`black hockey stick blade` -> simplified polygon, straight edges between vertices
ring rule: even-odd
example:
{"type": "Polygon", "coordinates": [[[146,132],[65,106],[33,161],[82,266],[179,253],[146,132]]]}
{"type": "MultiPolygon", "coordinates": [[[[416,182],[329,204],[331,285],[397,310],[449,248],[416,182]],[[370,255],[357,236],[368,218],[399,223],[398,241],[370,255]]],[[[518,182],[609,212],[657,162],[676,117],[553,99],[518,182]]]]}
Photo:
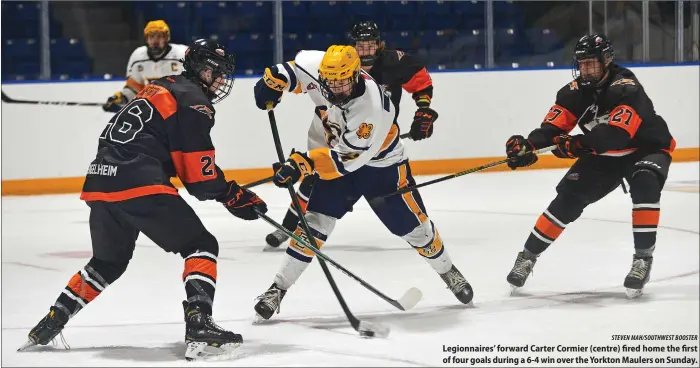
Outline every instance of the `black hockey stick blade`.
{"type": "Polygon", "coordinates": [[[397,300],[389,297],[366,282],[316,248],[311,246],[303,239],[297,235],[291,232],[267,216],[258,212],[259,217],[271,225],[313,252],[321,259],[329,263],[348,276],[358,282],[370,291],[398,309],[404,311],[414,308],[422,298],[422,293],[418,288],[412,287],[405,292],[402,297],[397,300]]]}
{"type": "Polygon", "coordinates": [[[19,100],[12,98],[2,91],[2,101],[7,103],[28,104],[44,105],[65,106],[102,106],[104,103],[90,102],[78,102],[56,101],[49,101],[27,100],[19,100]]]}

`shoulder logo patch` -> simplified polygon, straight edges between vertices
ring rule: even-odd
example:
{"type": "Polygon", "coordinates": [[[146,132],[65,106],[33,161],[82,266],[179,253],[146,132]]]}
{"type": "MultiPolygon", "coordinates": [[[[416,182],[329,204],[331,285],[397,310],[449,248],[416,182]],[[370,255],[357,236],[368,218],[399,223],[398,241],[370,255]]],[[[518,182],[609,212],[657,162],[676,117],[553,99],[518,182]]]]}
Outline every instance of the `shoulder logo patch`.
{"type": "Polygon", "coordinates": [[[204,105],[195,105],[189,107],[193,109],[198,112],[199,112],[208,116],[210,120],[213,119],[213,115],[214,113],[208,106],[204,105]]]}
{"type": "Polygon", "coordinates": [[[621,78],[623,79],[619,79],[612,83],[611,86],[620,85],[635,85],[635,81],[633,79],[625,78],[621,78]]]}
{"type": "Polygon", "coordinates": [[[403,51],[395,51],[397,52],[398,60],[401,60],[402,58],[405,54],[403,51]]]}
{"type": "Polygon", "coordinates": [[[356,135],[357,133],[358,138],[363,139],[368,139],[371,135],[373,129],[373,125],[363,122],[358,129],[356,135]]]}

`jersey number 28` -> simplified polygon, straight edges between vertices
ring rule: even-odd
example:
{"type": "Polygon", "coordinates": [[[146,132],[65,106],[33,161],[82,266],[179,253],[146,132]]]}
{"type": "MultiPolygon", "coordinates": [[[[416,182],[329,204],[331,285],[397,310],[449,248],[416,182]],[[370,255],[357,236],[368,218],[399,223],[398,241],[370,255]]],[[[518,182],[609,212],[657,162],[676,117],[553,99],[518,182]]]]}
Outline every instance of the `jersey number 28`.
{"type": "Polygon", "coordinates": [[[114,142],[124,144],[133,140],[138,132],[142,130],[145,124],[152,119],[154,110],[147,100],[138,98],[133,100],[118,113],[106,126],[100,137],[102,139],[108,139],[114,142]]]}

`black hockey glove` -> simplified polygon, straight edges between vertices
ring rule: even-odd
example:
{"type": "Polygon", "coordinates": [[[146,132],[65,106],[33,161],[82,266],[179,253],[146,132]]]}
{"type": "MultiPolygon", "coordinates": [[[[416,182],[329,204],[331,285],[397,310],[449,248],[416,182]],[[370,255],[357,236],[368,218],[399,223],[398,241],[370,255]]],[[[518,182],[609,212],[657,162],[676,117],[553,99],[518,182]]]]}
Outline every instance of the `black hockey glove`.
{"type": "Polygon", "coordinates": [[[538,159],[537,155],[531,152],[535,150],[534,146],[531,142],[520,135],[513,135],[508,140],[506,144],[506,153],[508,158],[510,159],[507,164],[510,169],[514,170],[519,167],[526,167],[535,163],[538,159]],[[520,155],[521,151],[523,155],[520,155]]]}
{"type": "Polygon", "coordinates": [[[314,170],[313,162],[305,153],[299,152],[293,150],[288,159],[282,165],[278,162],[273,164],[273,171],[275,172],[273,182],[277,186],[284,189],[290,182],[293,184],[297,183],[302,177],[306,177],[313,174],[314,170]]]}
{"type": "Polygon", "coordinates": [[[581,142],[582,135],[576,135],[572,136],[566,135],[561,135],[553,138],[553,142],[557,147],[553,152],[554,155],[560,158],[568,158],[572,159],[580,157],[584,155],[590,154],[592,151],[589,149],[584,147],[581,142]]]}
{"type": "Polygon", "coordinates": [[[419,107],[415,113],[413,122],[409,133],[411,138],[416,141],[431,137],[433,130],[433,125],[434,121],[438,119],[438,113],[432,109],[428,107],[419,107]]]}
{"type": "Polygon", "coordinates": [[[276,67],[271,68],[266,68],[263,76],[256,84],[254,88],[254,94],[257,107],[262,110],[267,110],[267,103],[271,103],[273,109],[281,100],[282,94],[288,83],[285,76],[278,73],[276,67]]]}
{"type": "Polygon", "coordinates": [[[121,92],[117,92],[112,96],[110,96],[106,102],[102,107],[105,112],[111,112],[116,113],[120,111],[122,107],[127,103],[126,99],[121,92]]]}
{"type": "Polygon", "coordinates": [[[267,212],[267,208],[266,203],[253,192],[247,189],[242,188],[234,181],[228,182],[229,188],[227,194],[218,199],[230,213],[239,218],[246,220],[254,220],[258,218],[258,214],[253,210],[256,209],[263,214],[267,212]]]}

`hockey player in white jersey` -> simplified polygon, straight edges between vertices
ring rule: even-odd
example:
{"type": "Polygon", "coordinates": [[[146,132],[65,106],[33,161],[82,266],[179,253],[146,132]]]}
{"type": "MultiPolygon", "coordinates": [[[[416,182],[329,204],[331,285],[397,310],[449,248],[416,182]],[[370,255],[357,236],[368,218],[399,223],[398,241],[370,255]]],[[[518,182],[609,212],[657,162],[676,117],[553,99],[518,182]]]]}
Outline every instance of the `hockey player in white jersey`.
{"type": "Polygon", "coordinates": [[[188,46],[179,44],[170,43],[170,27],[162,20],[155,20],[147,23],[144,29],[144,36],[146,44],[135,49],[129,59],[127,67],[127,78],[126,83],[122,90],[109,97],[103,106],[103,110],[109,112],[117,112],[132,99],[151,81],[170,75],[180,74],[183,70],[182,61],[188,46]]]}
{"type": "MultiPolygon", "coordinates": [[[[326,52],[314,51],[301,51],[292,62],[282,63],[265,70],[262,87],[255,87],[256,104],[263,109],[269,101],[275,105],[280,102],[283,91],[300,93],[305,91],[316,104],[315,117],[309,131],[309,150],[305,152],[292,152],[285,164],[273,164],[275,185],[283,187],[310,175],[319,175],[309,198],[305,217],[319,247],[328,239],[335,225],[361,197],[372,198],[390,193],[414,183],[396,120],[396,110],[388,94],[366,73],[360,70],[360,58],[352,46],[332,45],[326,52]]],[[[371,208],[390,232],[408,241],[439,275],[460,302],[467,304],[473,299],[473,290],[468,282],[453,264],[436,228],[428,216],[419,193],[415,191],[399,196],[391,196],[382,204],[371,208]]],[[[270,288],[258,297],[254,308],[260,319],[269,319],[279,309],[282,298],[311,262],[314,254],[296,241],[290,240],[284,263],[276,275],[270,288]]],[[[303,232],[298,225],[294,233],[302,236],[303,232]]]]}

